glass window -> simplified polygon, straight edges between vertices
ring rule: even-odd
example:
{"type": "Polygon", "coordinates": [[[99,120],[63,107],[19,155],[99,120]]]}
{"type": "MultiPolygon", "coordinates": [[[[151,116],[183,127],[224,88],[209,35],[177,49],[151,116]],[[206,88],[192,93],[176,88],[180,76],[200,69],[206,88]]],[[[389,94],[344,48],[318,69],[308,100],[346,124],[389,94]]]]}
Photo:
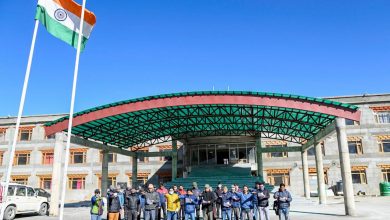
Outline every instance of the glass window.
{"type": "Polygon", "coordinates": [[[362,145],[361,140],[357,141],[348,141],[348,146],[350,155],[351,154],[363,154],[363,149],[362,145]]]}
{"type": "Polygon", "coordinates": [[[75,152],[71,152],[71,164],[81,164],[86,162],[86,152],[84,151],[73,151],[75,152]]]}
{"type": "Polygon", "coordinates": [[[8,189],[7,195],[12,196],[14,196],[15,190],[15,186],[9,186],[8,189]]]}
{"type": "MultiPolygon", "coordinates": [[[[109,152],[108,155],[108,162],[111,163],[116,163],[117,161],[117,154],[115,153],[109,152]]],[[[100,163],[102,163],[103,159],[103,153],[104,152],[100,151],[100,163]]]]}
{"type": "Polygon", "coordinates": [[[19,133],[19,137],[18,135],[19,141],[29,141],[31,140],[32,132],[33,128],[20,128],[19,133]]]}
{"type": "Polygon", "coordinates": [[[6,129],[4,128],[0,128],[0,142],[5,141],[6,129]]]}
{"type": "Polygon", "coordinates": [[[18,186],[16,192],[16,196],[26,196],[26,187],[20,186],[18,186]]]}
{"type": "Polygon", "coordinates": [[[52,179],[48,177],[43,177],[41,178],[40,179],[40,188],[46,189],[50,190],[51,188],[51,181],[52,179]]]}
{"type": "Polygon", "coordinates": [[[283,183],[287,186],[290,185],[290,181],[289,172],[285,170],[280,171],[278,170],[273,170],[275,171],[271,171],[267,172],[267,176],[268,182],[269,184],[277,186],[283,183]]]}
{"type": "Polygon", "coordinates": [[[379,140],[378,142],[380,150],[380,152],[390,152],[390,139],[386,139],[384,140],[379,140]]]}
{"type": "Polygon", "coordinates": [[[26,185],[28,184],[28,178],[26,177],[19,177],[15,178],[12,178],[12,181],[15,183],[26,185]]]}
{"type": "MultiPolygon", "coordinates": [[[[270,158],[277,157],[288,157],[288,152],[271,152],[273,153],[268,153],[268,157],[272,157],[270,158]]],[[[287,147],[287,144],[283,144],[281,145],[268,145],[265,147],[287,147]]]]}
{"type": "Polygon", "coordinates": [[[77,190],[80,189],[85,189],[85,177],[77,177],[75,178],[69,178],[69,186],[68,184],[69,189],[77,190]]]}
{"type": "Polygon", "coordinates": [[[30,157],[30,153],[16,153],[14,159],[14,165],[28,165],[29,163],[30,157]]]}
{"type": "Polygon", "coordinates": [[[239,144],[238,147],[238,158],[240,162],[245,162],[246,164],[247,160],[247,156],[246,145],[244,144],[239,144]]]}
{"type": "Polygon", "coordinates": [[[382,171],[382,180],[385,182],[390,182],[390,168],[383,168],[382,171]]]}
{"type": "Polygon", "coordinates": [[[379,111],[381,112],[376,112],[376,117],[377,123],[390,123],[390,111],[379,111]]]}
{"type": "Polygon", "coordinates": [[[206,149],[202,148],[204,149],[199,149],[199,165],[204,164],[208,163],[207,162],[207,149],[206,149]]]}
{"type": "Polygon", "coordinates": [[[216,159],[215,146],[213,145],[208,145],[207,149],[208,163],[210,164],[214,164],[216,163],[216,159]]]}
{"type": "Polygon", "coordinates": [[[35,196],[35,190],[34,192],[33,188],[29,187],[27,189],[27,196],[31,197],[35,196]]]}
{"type": "Polygon", "coordinates": [[[367,183],[366,174],[365,170],[360,169],[358,170],[353,170],[352,168],[352,182],[355,184],[365,184],[367,183]]]}
{"type": "Polygon", "coordinates": [[[52,152],[43,152],[42,155],[42,164],[46,165],[50,165],[53,164],[54,158],[54,153],[52,152]]]}
{"type": "MultiPolygon", "coordinates": [[[[116,177],[114,176],[109,176],[107,179],[107,185],[108,187],[112,186],[116,186],[116,177]]],[[[99,177],[98,188],[101,188],[101,177],[99,177]]]]}

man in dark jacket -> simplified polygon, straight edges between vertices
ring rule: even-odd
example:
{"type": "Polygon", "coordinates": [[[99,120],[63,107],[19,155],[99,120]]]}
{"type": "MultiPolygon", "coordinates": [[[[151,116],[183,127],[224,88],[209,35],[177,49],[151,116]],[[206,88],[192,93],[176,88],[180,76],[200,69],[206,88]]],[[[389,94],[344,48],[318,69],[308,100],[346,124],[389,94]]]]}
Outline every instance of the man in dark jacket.
{"type": "Polygon", "coordinates": [[[274,198],[278,201],[279,211],[279,220],[289,220],[289,211],[290,203],[292,200],[291,194],[285,188],[285,184],[281,182],[279,190],[274,194],[274,198]]]}
{"type": "Polygon", "coordinates": [[[240,202],[240,198],[236,189],[235,185],[232,185],[231,189],[232,199],[232,219],[236,220],[240,220],[240,206],[241,208],[240,202]]]}
{"type": "Polygon", "coordinates": [[[196,196],[193,195],[193,191],[192,189],[188,189],[186,194],[180,195],[180,199],[183,199],[184,203],[184,216],[185,220],[190,220],[188,219],[195,220],[196,208],[197,203],[198,205],[198,200],[196,196]]]}
{"type": "Polygon", "coordinates": [[[202,194],[202,207],[203,219],[206,220],[213,220],[213,205],[217,198],[215,194],[215,193],[212,192],[209,184],[206,184],[205,186],[205,190],[202,194]]]}
{"type": "Polygon", "coordinates": [[[119,217],[121,208],[120,201],[118,196],[118,192],[114,190],[111,190],[108,196],[108,200],[109,207],[108,205],[109,220],[119,220],[119,217]]]}
{"type": "Polygon", "coordinates": [[[195,216],[196,220],[199,220],[200,218],[200,201],[201,191],[198,189],[197,182],[193,182],[193,187],[192,191],[194,196],[197,198],[198,202],[199,203],[195,205],[196,210],[196,214],[195,216]]]}
{"type": "Polygon", "coordinates": [[[264,182],[257,182],[256,185],[256,189],[252,192],[257,195],[256,196],[257,213],[255,213],[256,217],[257,220],[270,220],[269,210],[268,205],[269,207],[269,201],[270,195],[268,190],[266,188],[265,190],[264,182]]]}
{"type": "Polygon", "coordinates": [[[155,220],[156,218],[156,208],[159,208],[160,198],[158,193],[154,191],[154,187],[153,184],[149,184],[148,187],[148,188],[144,195],[145,199],[144,216],[144,220],[155,220]]]}
{"type": "Polygon", "coordinates": [[[124,207],[125,205],[126,212],[126,216],[127,220],[137,220],[139,213],[140,215],[141,208],[140,203],[140,199],[136,192],[137,191],[133,188],[128,192],[126,193],[125,202],[124,207]]]}
{"type": "Polygon", "coordinates": [[[215,192],[217,197],[217,199],[215,203],[216,203],[216,212],[214,217],[216,218],[220,218],[222,216],[220,215],[221,209],[222,200],[221,202],[221,196],[223,192],[222,185],[223,184],[219,183],[218,184],[217,188],[215,192]]]}
{"type": "Polygon", "coordinates": [[[221,204],[222,220],[232,220],[232,194],[229,192],[227,187],[225,186],[221,189],[223,189],[221,196],[221,204]]]}

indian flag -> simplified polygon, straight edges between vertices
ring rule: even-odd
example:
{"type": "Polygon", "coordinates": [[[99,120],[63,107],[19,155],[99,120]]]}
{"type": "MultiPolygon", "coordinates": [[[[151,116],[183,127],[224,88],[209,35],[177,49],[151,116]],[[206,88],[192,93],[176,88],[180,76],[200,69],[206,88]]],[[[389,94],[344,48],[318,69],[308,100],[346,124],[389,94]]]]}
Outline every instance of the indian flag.
{"type": "MultiPolygon", "coordinates": [[[[77,49],[78,37],[81,18],[82,6],[71,0],[39,0],[38,3],[35,19],[39,20],[46,28],[49,33],[71,45],[72,46],[77,49]]],[[[88,39],[96,22],[96,16],[91,12],[85,9],[84,16],[82,35],[81,50],[83,50],[88,39]]]]}

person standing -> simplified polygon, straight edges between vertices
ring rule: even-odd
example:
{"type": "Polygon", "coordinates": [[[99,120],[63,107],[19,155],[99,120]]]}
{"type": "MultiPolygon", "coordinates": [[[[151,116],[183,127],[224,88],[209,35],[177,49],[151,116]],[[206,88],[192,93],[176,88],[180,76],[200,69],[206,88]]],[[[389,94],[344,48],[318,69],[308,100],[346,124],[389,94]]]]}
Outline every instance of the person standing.
{"type": "Polygon", "coordinates": [[[158,193],[154,191],[154,187],[153,184],[148,184],[148,186],[147,190],[144,195],[145,199],[144,218],[144,220],[155,220],[156,218],[156,210],[159,206],[160,200],[159,194],[158,193]]]}
{"type": "Polygon", "coordinates": [[[174,192],[173,188],[170,188],[168,194],[165,194],[166,201],[167,207],[167,220],[177,220],[179,209],[180,211],[180,201],[179,196],[178,194],[174,192]]]}
{"type": "Polygon", "coordinates": [[[190,220],[188,219],[195,220],[196,208],[197,203],[198,205],[198,198],[193,194],[193,190],[189,189],[187,190],[187,194],[181,195],[180,198],[184,200],[184,216],[185,220],[190,220]]]}
{"type": "Polygon", "coordinates": [[[94,193],[96,194],[91,198],[91,220],[101,220],[101,217],[103,213],[103,209],[104,205],[102,198],[100,195],[100,190],[98,189],[96,189],[94,193]]]}
{"type": "Polygon", "coordinates": [[[247,216],[248,220],[252,220],[253,218],[253,203],[255,199],[255,197],[251,192],[250,194],[248,186],[245,185],[243,188],[243,192],[238,194],[240,198],[241,212],[241,220],[245,220],[247,216]]]}
{"type": "Polygon", "coordinates": [[[141,220],[141,214],[142,212],[142,216],[145,212],[144,213],[145,209],[145,202],[146,204],[145,197],[145,192],[143,187],[139,186],[139,189],[137,195],[138,193],[138,197],[140,200],[140,209],[141,211],[137,218],[137,220],[141,220]]]}
{"type": "Polygon", "coordinates": [[[222,220],[232,220],[232,195],[229,191],[228,193],[228,189],[225,185],[222,189],[221,198],[221,204],[222,220]]]}
{"type": "Polygon", "coordinates": [[[198,182],[193,182],[192,184],[193,188],[192,191],[193,195],[197,198],[198,202],[195,206],[196,210],[196,214],[195,216],[196,220],[200,220],[200,204],[201,198],[200,200],[201,192],[198,188],[197,183],[198,182]]]}
{"type": "Polygon", "coordinates": [[[160,220],[162,218],[161,214],[161,210],[163,212],[163,216],[165,220],[167,216],[166,200],[165,196],[168,192],[168,191],[165,187],[163,183],[160,183],[159,189],[156,190],[159,195],[160,201],[160,205],[158,209],[157,210],[157,219],[160,220]]]}
{"type": "Polygon", "coordinates": [[[217,199],[215,193],[212,192],[209,184],[207,184],[206,183],[204,192],[202,194],[202,209],[203,219],[206,220],[213,220],[213,205],[216,199],[217,199]]]}
{"type": "Polygon", "coordinates": [[[109,206],[108,211],[109,220],[119,220],[119,217],[121,208],[120,201],[118,196],[118,192],[115,190],[111,191],[110,190],[109,199],[109,203],[108,201],[109,206]]]}
{"type": "Polygon", "coordinates": [[[137,220],[141,210],[140,199],[136,192],[137,191],[133,188],[129,190],[129,191],[126,195],[124,205],[126,216],[126,220],[137,220]]]}
{"type": "Polygon", "coordinates": [[[240,198],[238,194],[238,192],[236,192],[236,188],[233,184],[231,188],[232,200],[232,218],[235,220],[240,220],[240,198]]]}
{"type": "Polygon", "coordinates": [[[285,188],[285,184],[281,182],[279,190],[274,194],[274,198],[277,200],[279,209],[279,220],[289,220],[289,212],[290,204],[292,200],[291,194],[285,188]]]}
{"type": "Polygon", "coordinates": [[[178,191],[177,192],[178,196],[179,194],[180,200],[180,209],[178,213],[178,219],[180,220],[184,219],[185,214],[184,211],[184,199],[181,197],[180,196],[186,195],[186,191],[185,191],[183,186],[181,184],[178,191]]]}
{"type": "Polygon", "coordinates": [[[120,202],[120,206],[121,208],[119,214],[120,212],[119,216],[119,219],[124,219],[125,215],[124,214],[124,207],[125,195],[121,187],[121,186],[118,185],[117,188],[118,197],[120,202]]]}
{"type": "Polygon", "coordinates": [[[221,196],[223,191],[222,186],[221,182],[220,184],[219,182],[217,188],[215,191],[217,198],[216,203],[215,201],[216,207],[216,212],[214,217],[216,218],[220,218],[221,217],[220,212],[221,214],[221,208],[222,200],[221,196]]]}
{"type": "Polygon", "coordinates": [[[256,203],[257,207],[256,218],[258,220],[270,220],[269,209],[269,201],[270,195],[268,190],[266,189],[265,188],[264,182],[257,182],[256,185],[256,189],[254,190],[254,194],[256,194],[256,203]]]}

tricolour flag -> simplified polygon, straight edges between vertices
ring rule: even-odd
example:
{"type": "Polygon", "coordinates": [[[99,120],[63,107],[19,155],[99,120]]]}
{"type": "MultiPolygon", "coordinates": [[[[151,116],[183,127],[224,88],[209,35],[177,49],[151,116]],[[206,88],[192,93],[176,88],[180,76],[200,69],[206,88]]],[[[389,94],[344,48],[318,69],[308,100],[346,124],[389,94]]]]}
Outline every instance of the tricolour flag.
{"type": "MultiPolygon", "coordinates": [[[[38,3],[35,19],[39,20],[42,24],[46,27],[47,31],[56,37],[64,41],[77,49],[78,36],[81,18],[82,6],[71,0],[39,0],[38,3]]],[[[84,16],[82,35],[81,50],[83,50],[88,39],[92,31],[93,27],[96,22],[96,16],[91,12],[85,9],[84,16]]]]}

